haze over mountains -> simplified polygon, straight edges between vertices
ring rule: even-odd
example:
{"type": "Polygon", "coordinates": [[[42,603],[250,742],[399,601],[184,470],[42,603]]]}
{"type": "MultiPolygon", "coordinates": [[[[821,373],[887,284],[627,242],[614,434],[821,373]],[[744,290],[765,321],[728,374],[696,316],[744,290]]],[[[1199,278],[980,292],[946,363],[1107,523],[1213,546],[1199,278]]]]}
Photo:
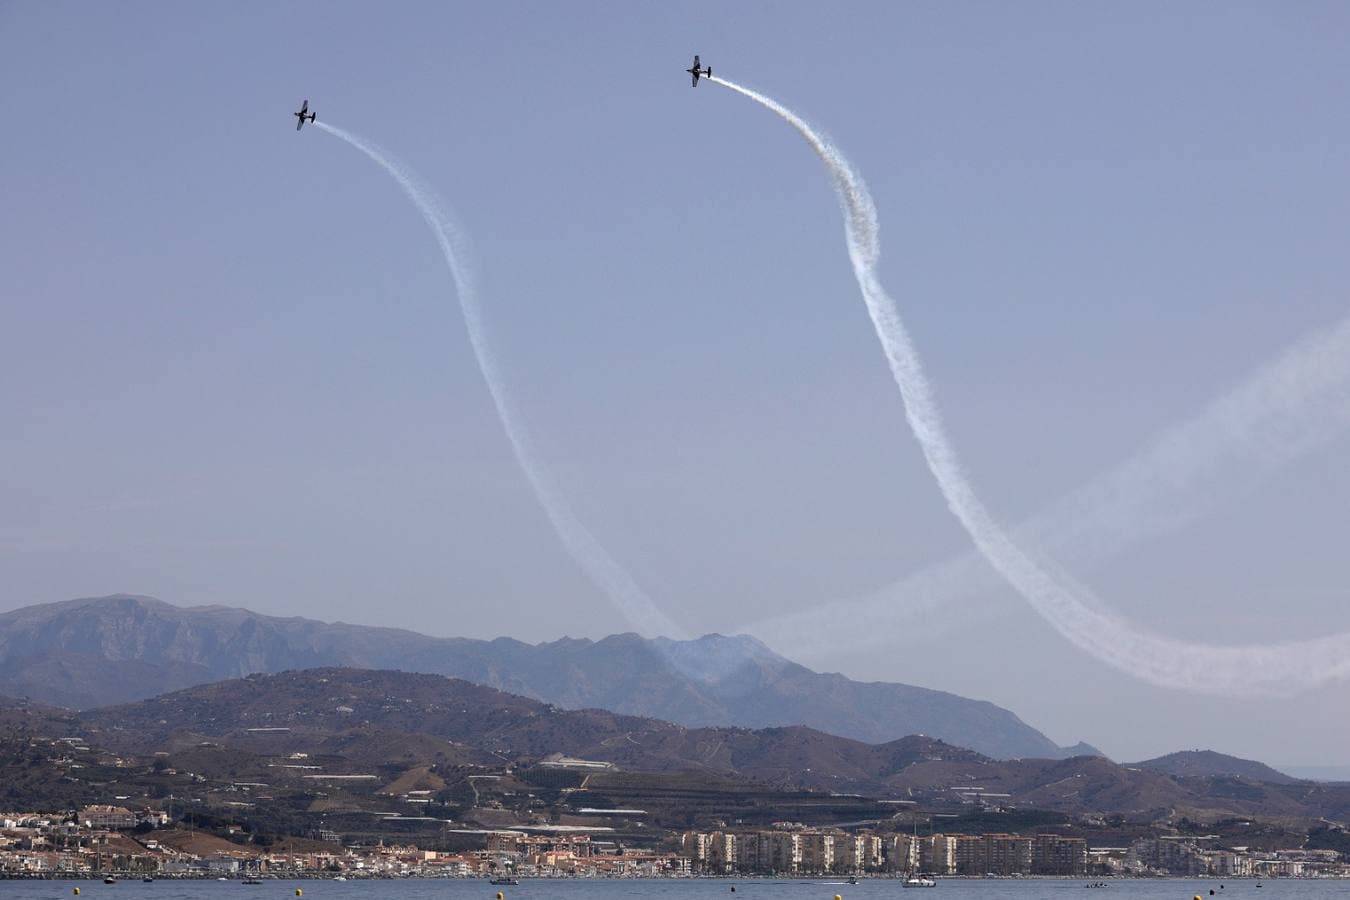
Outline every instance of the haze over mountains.
{"type": "Polygon", "coordinates": [[[738,726],[748,728],[800,725],[874,745],[914,734],[928,735],[993,758],[1057,758],[1098,754],[1087,744],[1063,749],[1010,712],[993,704],[905,684],[855,682],[840,675],[817,673],[777,655],[751,637],[711,635],[685,642],[620,634],[597,641],[566,638],[533,646],[506,637],[488,641],[459,638],[435,638],[408,631],[260,615],[244,609],[218,606],[182,608],[150,598],[121,595],[26,607],[0,616],[0,693],[80,709],[138,700],[180,688],[253,674],[327,666],[398,670],[452,676],[572,709],[597,708],[694,726],[738,726]]]}
{"type": "Polygon", "coordinates": [[[1094,754],[1057,758],[1035,753],[1000,759],[933,736],[912,733],[884,740],[860,740],[800,724],[699,725],[597,706],[665,706],[687,716],[754,716],[772,718],[775,709],[798,709],[820,717],[837,704],[835,722],[866,721],[874,706],[894,729],[925,718],[978,738],[1049,742],[1003,709],[946,694],[900,685],[864,685],[802,669],[747,638],[711,636],[685,643],[618,635],[601,641],[564,640],[533,646],[510,640],[437,639],[402,631],[267,617],[224,607],[184,609],[145,598],[115,597],[33,607],[0,616],[0,693],[84,706],[82,713],[0,698],[0,740],[22,751],[35,736],[83,738],[92,747],[143,760],[165,752],[175,761],[163,773],[141,766],[129,775],[94,758],[88,784],[19,751],[6,774],[22,781],[24,797],[84,799],[106,789],[157,796],[180,765],[206,779],[214,802],[231,803],[230,786],[240,781],[281,785],[306,809],[316,778],[346,785],[323,802],[349,810],[389,809],[390,797],[415,782],[448,804],[474,798],[457,815],[482,816],[471,773],[546,770],[559,755],[614,764],[587,782],[583,806],[656,808],[666,825],[691,816],[781,819],[785,808],[838,821],[892,816],[896,799],[951,816],[994,816],[970,827],[1003,827],[999,815],[1092,822],[1124,841],[1140,829],[1191,821],[1317,822],[1350,818],[1350,785],[1301,782],[1260,763],[1208,751],[1185,751],[1126,766],[1094,754]],[[470,679],[407,670],[434,666],[471,672],[470,679]],[[300,753],[306,761],[283,777],[276,765],[300,753]],[[114,706],[98,702],[120,692],[146,695],[114,706]],[[172,691],[174,679],[192,684],[172,691]]]}

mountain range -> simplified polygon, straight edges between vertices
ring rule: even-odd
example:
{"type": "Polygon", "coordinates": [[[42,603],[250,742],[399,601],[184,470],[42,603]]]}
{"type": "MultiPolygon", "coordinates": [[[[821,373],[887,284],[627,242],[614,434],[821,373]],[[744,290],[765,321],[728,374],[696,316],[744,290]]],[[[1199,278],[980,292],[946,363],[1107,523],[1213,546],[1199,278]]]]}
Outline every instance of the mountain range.
{"type": "MultiPolygon", "coordinates": [[[[393,671],[322,668],[216,682],[133,703],[78,713],[51,711],[48,731],[81,735],[92,745],[142,757],[165,751],[175,759],[213,746],[230,779],[247,780],[240,760],[284,760],[293,753],[303,756],[302,770],[322,768],[321,778],[352,778],[375,769],[392,781],[423,770],[443,772],[506,764],[518,772],[560,756],[610,763],[623,772],[655,775],[681,773],[776,789],[916,802],[928,810],[1042,810],[1070,816],[1121,815],[1144,821],[1245,819],[1345,821],[1350,815],[1350,786],[1299,782],[1254,763],[1208,752],[1176,754],[1159,766],[1208,774],[1179,774],[1116,764],[1102,757],[998,760],[930,738],[914,736],[872,745],[799,726],[755,729],[719,727],[688,728],[659,720],[591,709],[568,710],[457,679],[393,671]]],[[[277,787],[275,766],[265,779],[277,787]]]]}
{"type": "Polygon", "coordinates": [[[800,725],[868,744],[880,744],[911,735],[927,735],[995,759],[1071,757],[1100,754],[1087,743],[1064,749],[1009,711],[993,704],[906,684],[854,681],[838,674],[819,673],[779,656],[751,637],[712,635],[686,641],[618,634],[597,641],[567,638],[533,645],[510,639],[436,638],[404,630],[266,616],[241,608],[214,606],[184,608],[147,597],[119,595],[24,607],[0,616],[0,693],[80,710],[143,699],[173,690],[252,674],[330,666],[404,671],[451,676],[570,709],[599,708],[623,714],[662,719],[685,726],[759,728],[800,725]]]}

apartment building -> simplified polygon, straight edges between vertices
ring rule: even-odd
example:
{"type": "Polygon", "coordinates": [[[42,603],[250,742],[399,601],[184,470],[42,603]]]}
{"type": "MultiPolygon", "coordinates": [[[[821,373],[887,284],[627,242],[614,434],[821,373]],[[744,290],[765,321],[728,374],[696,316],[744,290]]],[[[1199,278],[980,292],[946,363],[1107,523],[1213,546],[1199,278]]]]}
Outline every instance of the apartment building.
{"type": "Polygon", "coordinates": [[[738,836],[729,832],[716,832],[711,835],[706,851],[705,871],[716,874],[729,874],[736,869],[738,836]]]}
{"type": "Polygon", "coordinates": [[[921,870],[920,849],[920,838],[903,834],[897,834],[886,837],[884,844],[885,867],[888,871],[897,872],[917,872],[921,870]]]}
{"type": "Polygon", "coordinates": [[[1065,837],[1058,835],[1043,834],[1035,837],[1032,844],[1031,872],[1045,875],[1076,876],[1087,874],[1087,847],[1085,839],[1065,837]]]}
{"type": "Polygon", "coordinates": [[[920,868],[923,872],[941,875],[956,873],[957,857],[957,836],[952,835],[936,834],[919,838],[919,852],[920,868]]]}
{"type": "Polygon", "coordinates": [[[800,871],[810,873],[828,873],[834,871],[835,861],[835,835],[831,833],[815,832],[800,833],[800,871]]]}

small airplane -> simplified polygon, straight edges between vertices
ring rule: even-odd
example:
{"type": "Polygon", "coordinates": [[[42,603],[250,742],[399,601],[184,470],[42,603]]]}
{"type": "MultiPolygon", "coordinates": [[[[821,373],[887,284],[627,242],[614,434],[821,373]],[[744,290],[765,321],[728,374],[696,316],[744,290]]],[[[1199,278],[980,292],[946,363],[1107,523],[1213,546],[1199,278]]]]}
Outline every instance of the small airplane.
{"type": "Polygon", "coordinates": [[[308,99],[303,102],[301,109],[297,112],[293,113],[298,119],[296,128],[297,132],[301,129],[306,120],[314,122],[316,118],[316,113],[309,112],[308,107],[308,99]]]}
{"type": "Polygon", "coordinates": [[[698,54],[695,54],[693,62],[693,66],[685,71],[689,72],[692,76],[692,86],[696,86],[701,75],[711,78],[712,74],[712,70],[710,66],[700,68],[700,59],[698,54]]]}

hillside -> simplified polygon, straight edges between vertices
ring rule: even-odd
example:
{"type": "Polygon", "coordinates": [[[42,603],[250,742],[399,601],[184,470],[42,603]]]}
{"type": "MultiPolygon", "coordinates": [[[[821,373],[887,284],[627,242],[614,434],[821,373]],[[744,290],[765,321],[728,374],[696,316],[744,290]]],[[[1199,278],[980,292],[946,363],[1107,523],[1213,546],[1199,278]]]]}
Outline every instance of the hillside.
{"type": "Polygon", "coordinates": [[[999,761],[919,735],[873,746],[803,728],[692,728],[599,710],[567,710],[460,680],[411,673],[330,668],[262,675],[195,687],[128,705],[80,713],[0,700],[0,792],[12,808],[63,810],[97,801],[155,807],[223,836],[233,822],[256,836],[306,835],[321,827],[364,842],[419,842],[445,848],[458,829],[601,827],[627,846],[654,847],[669,839],[667,829],[767,826],[784,820],[823,826],[868,823],[877,828],[907,830],[915,820],[956,832],[1055,830],[1114,846],[1155,834],[1214,834],[1255,847],[1289,846],[1315,831],[1320,846],[1344,834],[1333,824],[1350,817],[1350,785],[1270,784],[1226,776],[1172,777],[1099,758],[999,761]],[[608,815],[609,810],[643,810],[641,814],[608,815]]]}
{"type": "MultiPolygon", "coordinates": [[[[146,597],[116,596],[26,607],[0,616],[0,693],[78,709],[138,700],[179,688],[253,674],[323,666],[390,668],[456,677],[572,709],[595,707],[638,716],[658,717],[687,726],[736,726],[749,728],[800,725],[874,744],[921,733],[997,758],[1071,756],[1010,712],[990,703],[903,684],[856,682],[837,674],[819,674],[781,657],[750,637],[711,635],[692,641],[650,640],[628,633],[597,641],[568,639],[532,645],[505,638],[490,641],[430,637],[409,631],[265,616],[233,607],[182,608],[146,597]]],[[[1071,755],[1097,752],[1079,744],[1071,755]]]]}
{"type": "Polygon", "coordinates": [[[213,683],[130,704],[88,711],[75,717],[89,741],[124,753],[181,752],[207,741],[260,753],[340,753],[354,760],[371,763],[403,758],[422,760],[428,749],[441,764],[526,764],[555,754],[611,762],[626,770],[646,772],[697,772],[737,776],[794,789],[858,789],[920,760],[983,761],[986,757],[927,738],[912,737],[881,745],[870,745],[799,726],[759,729],[709,727],[692,729],[666,722],[593,709],[568,710],[458,679],[383,670],[315,669],[213,683]]]}
{"type": "Polygon", "coordinates": [[[1209,750],[1190,750],[1177,752],[1134,764],[1135,767],[1176,777],[1232,777],[1273,784],[1293,784],[1299,780],[1260,762],[1235,757],[1209,750]]]}
{"type": "Polygon", "coordinates": [[[77,714],[74,725],[89,742],[125,754],[192,753],[202,746],[219,746],[227,759],[238,753],[275,760],[294,753],[345,760],[344,768],[325,767],[330,774],[360,771],[351,767],[379,767],[389,781],[425,766],[508,766],[520,772],[558,755],[608,762],[627,773],[684,773],[708,779],[731,779],[784,791],[814,791],[916,801],[929,810],[1032,808],[1073,815],[1118,814],[1154,820],[1212,820],[1235,817],[1344,820],[1350,813],[1350,787],[1262,782],[1231,777],[1174,777],[1097,758],[999,761],[919,735],[881,744],[867,744],[805,728],[688,728],[657,720],[597,710],[569,710],[455,679],[390,671],[317,669],[246,678],[191,688],[146,701],[77,714]]]}

